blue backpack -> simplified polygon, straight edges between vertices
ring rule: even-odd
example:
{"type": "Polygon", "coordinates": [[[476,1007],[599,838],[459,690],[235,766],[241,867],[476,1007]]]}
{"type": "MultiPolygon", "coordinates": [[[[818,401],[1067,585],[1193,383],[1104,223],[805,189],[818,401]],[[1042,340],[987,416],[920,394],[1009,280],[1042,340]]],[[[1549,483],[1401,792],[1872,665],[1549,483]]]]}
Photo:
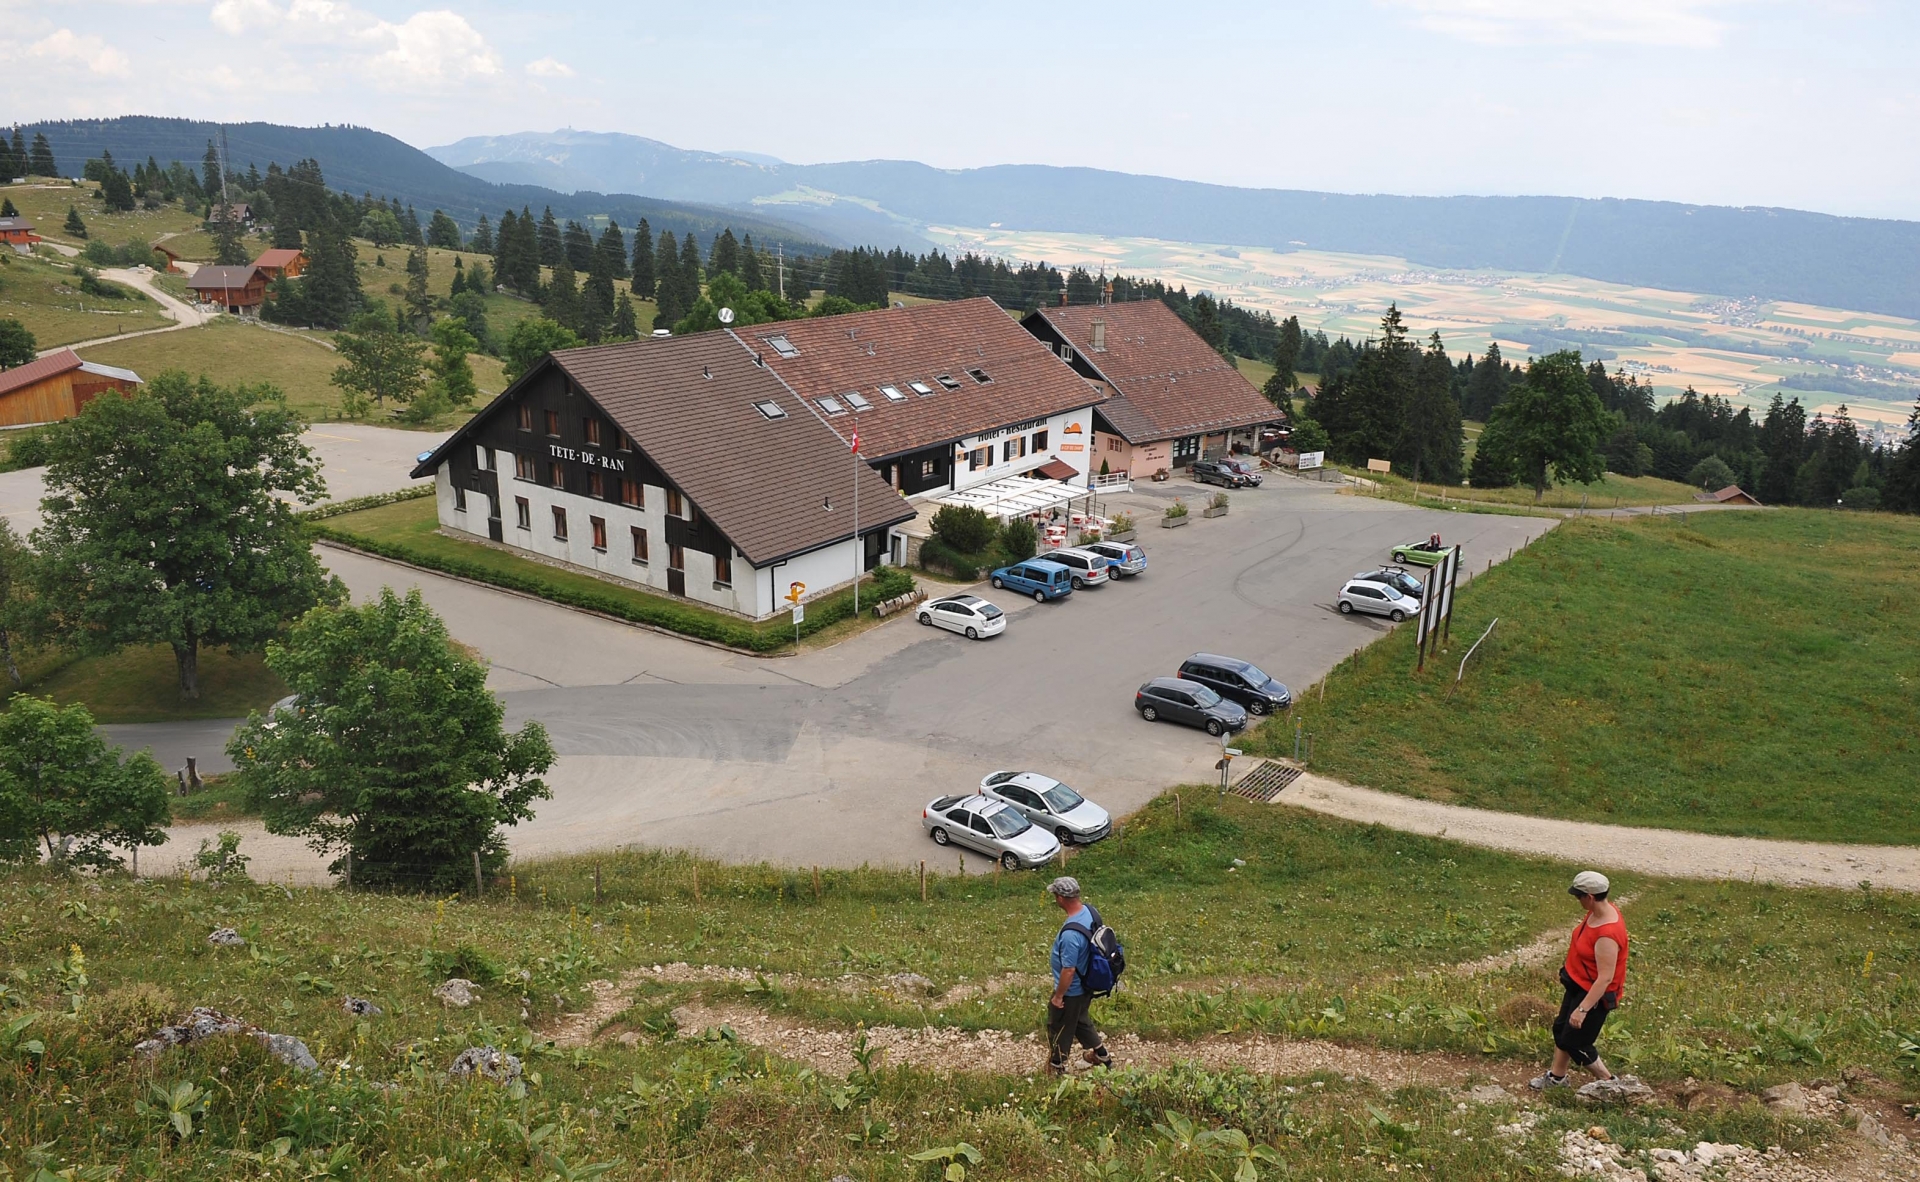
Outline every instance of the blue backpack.
{"type": "Polygon", "coordinates": [[[1089,935],[1087,961],[1077,975],[1089,996],[1102,997],[1111,995],[1126,967],[1125,953],[1116,933],[1102,921],[1097,910],[1088,905],[1080,913],[1068,918],[1063,927],[1081,927],[1089,935]],[[1078,923],[1082,913],[1088,917],[1085,924],[1078,923]]]}

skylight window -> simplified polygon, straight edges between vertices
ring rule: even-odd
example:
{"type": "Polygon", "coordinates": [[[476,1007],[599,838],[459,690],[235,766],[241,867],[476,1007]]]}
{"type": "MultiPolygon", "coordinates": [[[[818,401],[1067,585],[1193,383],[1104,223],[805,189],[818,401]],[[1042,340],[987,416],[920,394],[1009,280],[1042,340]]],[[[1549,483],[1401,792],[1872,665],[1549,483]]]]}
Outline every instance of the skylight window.
{"type": "Polygon", "coordinates": [[[765,343],[783,358],[792,358],[799,356],[799,351],[783,333],[763,338],[765,343]]]}
{"type": "Polygon", "coordinates": [[[967,371],[969,377],[979,384],[988,384],[992,380],[984,370],[979,368],[975,368],[967,371]]]}
{"type": "Polygon", "coordinates": [[[895,385],[881,385],[880,390],[881,394],[890,401],[906,401],[906,395],[895,385]]]}
{"type": "Polygon", "coordinates": [[[753,405],[764,417],[770,420],[784,419],[788,413],[776,402],[769,400],[755,402],[753,405]]]}
{"type": "Polygon", "coordinates": [[[841,415],[847,413],[845,406],[835,397],[828,396],[819,398],[817,402],[821,409],[830,416],[841,415]]]}
{"type": "Polygon", "coordinates": [[[943,387],[949,390],[956,390],[960,388],[960,383],[949,374],[941,374],[936,376],[936,381],[943,387]]]}
{"type": "Polygon", "coordinates": [[[863,411],[871,408],[871,404],[868,399],[858,392],[847,392],[841,398],[856,411],[863,411]]]}
{"type": "Polygon", "coordinates": [[[934,392],[933,388],[923,382],[917,381],[913,381],[909,383],[910,388],[918,395],[923,396],[931,396],[934,392]]]}

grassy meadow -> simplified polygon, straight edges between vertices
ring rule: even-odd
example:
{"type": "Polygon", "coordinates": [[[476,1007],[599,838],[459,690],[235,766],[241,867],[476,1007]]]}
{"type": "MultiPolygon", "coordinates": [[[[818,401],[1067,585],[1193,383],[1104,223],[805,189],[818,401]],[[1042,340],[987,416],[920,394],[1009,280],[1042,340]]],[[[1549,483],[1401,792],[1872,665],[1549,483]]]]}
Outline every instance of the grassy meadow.
{"type": "MultiPolygon", "coordinates": [[[[1328,678],[1325,699],[1306,694],[1289,718],[1248,737],[1255,749],[1290,755],[1295,722],[1314,734],[1315,770],[1380,789],[1493,809],[1729,834],[1835,841],[1912,844],[1920,839],[1912,792],[1920,777],[1920,641],[1906,606],[1920,593],[1920,521],[1808,509],[1569,521],[1460,591],[1450,643],[1422,676],[1414,676],[1409,632],[1366,649],[1328,678]],[[1450,698],[1447,688],[1467,646],[1498,616],[1500,623],[1450,698]]],[[[1466,554],[1476,568],[1490,556],[1466,554]]]]}
{"type": "MultiPolygon", "coordinates": [[[[183,250],[179,238],[198,232],[202,219],[181,209],[177,204],[150,211],[138,207],[132,212],[109,212],[101,201],[91,196],[97,185],[72,186],[58,183],[34,183],[23,185],[0,185],[0,196],[12,201],[22,214],[36,223],[36,230],[44,239],[78,247],[87,241],[65,233],[64,224],[69,208],[77,209],[88,230],[88,239],[104,241],[117,246],[136,239],[150,243],[164,237],[172,249],[183,250]]],[[[212,258],[211,249],[203,254],[185,250],[187,258],[212,258]]]]}
{"type": "Polygon", "coordinates": [[[40,255],[20,257],[9,250],[0,253],[0,318],[19,320],[35,337],[38,348],[45,349],[81,340],[160,327],[173,323],[154,300],[130,287],[113,283],[112,288],[125,294],[120,299],[84,294],[78,288],[79,280],[71,265],[40,255]]]}
{"type": "MultiPolygon", "coordinates": [[[[1739,1089],[1850,1072],[1884,1106],[1911,1099],[1920,1083],[1893,1030],[1914,1011],[1920,904],[1901,896],[1632,881],[1635,954],[1628,1004],[1607,1027],[1608,1058],[1666,1087],[1689,1075],[1721,1086],[1708,1103],[1600,1113],[1547,1104],[1531,1133],[1496,1135],[1512,1109],[1461,1105],[1447,1088],[1378,1086],[1333,1072],[1286,1076],[1200,1066],[1136,1067],[1060,1083],[1030,1074],[950,1073],[878,1058],[844,1078],[761,1053],[726,1030],[677,1030],[671,1011],[696,998],[846,1031],[858,1023],[946,1024],[1026,1035],[1039,1019],[1047,941],[1056,926],[1036,876],[937,875],[923,905],[912,875],[878,870],[807,872],[699,863],[664,853],[517,865],[485,898],[438,899],[169,880],[66,882],[25,871],[0,879],[11,963],[0,1065],[0,1156],[13,1169],[116,1166],[124,1177],[578,1178],[591,1176],[708,1179],[938,1178],[943,1167],[912,1156],[966,1142],[978,1155],[965,1176],[1015,1179],[1235,1177],[1249,1142],[1269,1148],[1241,1177],[1549,1177],[1560,1131],[1599,1123],[1628,1148],[1716,1139],[1815,1152],[1834,1126],[1770,1114],[1739,1089]],[[142,1061],[129,1046],[195,1003],[304,1039],[324,1068],[308,1076],[280,1066],[248,1039],[217,1039],[142,1061]],[[719,983],[645,977],[593,1046],[568,1050],[545,1040],[560,1013],[585,1004],[587,982],[677,960],[762,974],[719,983]],[[523,1057],[529,1075],[516,1086],[449,1081],[446,1066],[467,1045],[494,1045],[523,1057]],[[442,1009],[428,991],[450,974],[482,984],[473,1009],[442,1009]],[[948,1004],[938,996],[955,983],[984,984],[1009,972],[1029,975],[1009,988],[948,1004]],[[216,950],[204,937],[217,926],[238,928],[249,946],[216,950]],[[341,1012],[344,995],[369,998],[384,1012],[360,1018],[341,1012]],[[924,992],[891,976],[907,971],[930,979],[924,992]]],[[[1078,854],[1072,868],[1129,943],[1127,983],[1100,1015],[1108,1030],[1219,1044],[1257,1035],[1439,1052],[1508,1079],[1544,1060],[1550,968],[1436,973],[1571,922],[1562,868],[1191,791],[1179,814],[1165,797],[1134,818],[1121,837],[1078,854]]]]}
{"type": "Polygon", "coordinates": [[[83,704],[100,723],[146,723],[208,718],[235,718],[265,707],[289,693],[283,681],[266,668],[262,653],[234,655],[219,649],[202,649],[199,658],[199,697],[190,701],[180,695],[176,661],[170,646],[140,644],[109,655],[68,660],[49,656],[44,673],[22,673],[29,679],[24,692],[51,697],[60,704],[83,704]]]}
{"type": "MultiPolygon", "coordinates": [[[[1536,504],[1533,490],[1529,487],[1487,489],[1422,482],[1418,487],[1407,475],[1396,473],[1381,474],[1355,468],[1355,474],[1376,482],[1374,494],[1397,500],[1439,505],[1443,491],[1446,503],[1481,504],[1559,510],[1584,508],[1590,512],[1604,512],[1612,509],[1658,505],[1693,505],[1699,489],[1687,484],[1651,476],[1629,477],[1610,472],[1590,484],[1569,483],[1548,488],[1536,504]]],[[[1470,458],[1473,444],[1467,445],[1470,458]]]]}

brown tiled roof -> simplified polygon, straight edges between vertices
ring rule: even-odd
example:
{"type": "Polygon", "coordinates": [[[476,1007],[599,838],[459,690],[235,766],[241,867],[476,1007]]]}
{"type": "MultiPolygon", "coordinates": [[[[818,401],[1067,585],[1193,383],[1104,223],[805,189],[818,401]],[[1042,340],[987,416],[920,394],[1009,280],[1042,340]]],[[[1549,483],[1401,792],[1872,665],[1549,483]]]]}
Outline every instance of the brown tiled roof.
{"type": "Polygon", "coordinates": [[[302,250],[288,248],[273,248],[265,251],[251,264],[256,268],[284,268],[292,264],[302,256],[302,250]]]}
{"type": "Polygon", "coordinates": [[[737,331],[781,377],[809,401],[855,392],[867,401],[869,409],[828,417],[828,425],[844,438],[859,430],[862,454],[876,459],[946,443],[981,432],[1097,404],[1104,397],[986,297],[973,299],[754,326],[737,331]],[[766,340],[783,335],[799,353],[785,358],[766,340]],[[879,387],[890,384],[906,396],[903,401],[888,400],[879,387]],[[920,382],[934,392],[927,396],[912,391],[911,382],[920,382]],[[950,389],[938,380],[943,374],[959,385],[950,389]],[[970,374],[979,369],[989,380],[982,384],[970,374]]]}
{"type": "Polygon", "coordinates": [[[81,358],[70,349],[62,349],[22,365],[0,372],[0,396],[4,395],[46,379],[78,368],[83,364],[81,358]]]}
{"type": "Polygon", "coordinates": [[[196,290],[215,290],[244,289],[249,283],[258,269],[254,264],[240,265],[204,265],[198,268],[188,280],[188,288],[196,290]]]}
{"type": "Polygon", "coordinates": [[[1134,444],[1252,426],[1277,420],[1281,413],[1242,376],[1234,364],[1217,353],[1161,301],[1149,300],[1116,304],[1043,308],[1037,313],[1073,345],[1079,356],[1103,375],[1124,404],[1101,406],[1100,413],[1120,434],[1134,444]],[[1104,323],[1104,348],[1095,350],[1093,324],[1104,323]]]}
{"type": "Polygon", "coordinates": [[[31,232],[35,230],[35,223],[25,217],[13,216],[0,217],[0,231],[26,231],[31,232]]]}
{"type": "MultiPolygon", "coordinates": [[[[755,567],[851,537],[854,484],[858,481],[862,531],[911,519],[915,512],[878,473],[851,455],[848,448],[730,332],[717,332],[558,351],[550,357],[755,567]],[[753,404],[775,402],[787,415],[769,420],[753,404]]],[[[512,387],[413,470],[415,477],[430,475],[467,432],[511,400],[512,387]]],[[[541,371],[536,367],[516,387],[541,371]]]]}

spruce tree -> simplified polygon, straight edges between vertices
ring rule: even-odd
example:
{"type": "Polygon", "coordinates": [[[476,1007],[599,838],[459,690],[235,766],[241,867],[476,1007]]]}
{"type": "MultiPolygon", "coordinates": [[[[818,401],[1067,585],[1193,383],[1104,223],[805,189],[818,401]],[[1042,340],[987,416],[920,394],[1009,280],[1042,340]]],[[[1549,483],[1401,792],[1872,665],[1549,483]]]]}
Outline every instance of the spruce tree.
{"type": "Polygon", "coordinates": [[[654,297],[656,276],[654,245],[648,220],[642,217],[635,232],[631,268],[631,284],[633,299],[650,300],[654,297]]]}
{"type": "Polygon", "coordinates": [[[13,131],[10,143],[12,164],[5,178],[9,180],[27,175],[30,169],[29,156],[22,131],[17,125],[13,131]]]}
{"type": "Polygon", "coordinates": [[[544,209],[543,217],[538,224],[537,236],[538,258],[540,266],[549,267],[557,265],[564,253],[564,244],[560,226],[555,218],[550,206],[544,209]]]}
{"type": "Polygon", "coordinates": [[[580,294],[577,288],[575,274],[567,257],[563,251],[542,288],[542,305],[546,317],[576,333],[581,331],[581,317],[580,294]]]}
{"type": "Polygon", "coordinates": [[[518,218],[509,207],[502,214],[492,250],[494,274],[500,281],[511,285],[516,271],[516,263],[518,218]]]}
{"type": "Polygon", "coordinates": [[[746,233],[742,241],[738,274],[748,291],[766,290],[767,283],[760,259],[750,233],[746,233]]]}
{"type": "Polygon", "coordinates": [[[54,178],[59,174],[51,146],[44,133],[36,133],[32,143],[28,161],[28,174],[54,178]]]}
{"type": "Polygon", "coordinates": [[[517,235],[518,270],[516,274],[517,286],[524,294],[534,295],[540,290],[540,254],[539,231],[528,207],[524,206],[518,218],[517,235]]]}
{"type": "Polygon", "coordinates": [[[702,285],[702,271],[697,244],[693,233],[689,232],[682,240],[679,273],[680,295],[683,309],[690,310],[695,302],[700,298],[702,285]]]}
{"type": "Polygon", "coordinates": [[[1465,418],[1486,423],[1505,396],[1509,380],[1497,340],[1490,343],[1482,359],[1475,366],[1467,384],[1467,395],[1462,408],[1465,418]]]}
{"type": "Polygon", "coordinates": [[[472,239],[469,244],[469,248],[477,253],[492,255],[495,249],[492,230],[486,214],[480,214],[472,239]]]}
{"type": "Polygon", "coordinates": [[[434,306],[429,290],[429,258],[426,246],[422,244],[414,247],[409,254],[406,269],[408,278],[405,291],[405,315],[409,326],[416,332],[423,332],[430,322],[434,306]]]}
{"type": "Polygon", "coordinates": [[[739,268],[739,247],[738,242],[730,228],[724,229],[714,240],[709,256],[708,273],[710,277],[722,274],[737,275],[739,268]]]}
{"type": "Polygon", "coordinates": [[[239,221],[233,215],[232,205],[223,203],[216,207],[213,228],[216,255],[215,262],[220,265],[242,265],[250,260],[242,237],[243,229],[239,221]]]}
{"type": "Polygon", "coordinates": [[[339,230],[331,218],[312,229],[307,248],[309,265],[300,282],[303,287],[307,314],[314,325],[334,329],[344,328],[361,309],[363,298],[356,264],[357,250],[351,238],[339,230]]]}
{"type": "Polygon", "coordinates": [[[1279,325],[1275,353],[1276,377],[1283,380],[1283,388],[1290,392],[1296,385],[1295,375],[1299,368],[1302,345],[1302,331],[1297,316],[1290,316],[1279,325]]]}
{"type": "Polygon", "coordinates": [[[427,231],[427,245],[454,251],[461,250],[463,245],[460,229],[451,217],[441,210],[435,209],[430,219],[427,231]]]}
{"type": "Polygon", "coordinates": [[[223,188],[219,154],[213,141],[209,138],[201,167],[201,182],[203,190],[210,201],[217,201],[223,188]]]}
{"type": "MultiPolygon", "coordinates": [[[[78,213],[76,206],[70,205],[63,229],[68,235],[84,240],[88,238],[88,230],[84,221],[78,213]]],[[[9,200],[4,211],[0,211],[0,216],[12,215],[14,211],[9,200]]]]}
{"type": "Polygon", "coordinates": [[[626,279],[629,275],[625,239],[617,223],[611,219],[595,245],[596,265],[611,279],[626,279]]]}
{"type": "Polygon", "coordinates": [[[126,174],[116,168],[110,168],[106,174],[102,184],[103,203],[108,210],[122,212],[132,212],[136,204],[131,185],[126,174]]]}
{"type": "Polygon", "coordinates": [[[688,306],[683,300],[681,282],[679,276],[679,248],[677,239],[671,231],[663,230],[659,237],[656,255],[657,278],[655,292],[657,311],[654,327],[670,327],[685,315],[688,306]]]}
{"type": "Polygon", "coordinates": [[[631,340],[638,336],[639,330],[633,305],[627,293],[622,292],[617,297],[609,336],[617,340],[631,340]]]}
{"type": "Polygon", "coordinates": [[[1437,331],[1431,336],[1427,352],[1419,359],[1412,383],[1403,444],[1395,460],[1410,467],[1414,480],[1448,484],[1458,483],[1462,475],[1464,440],[1460,411],[1451,389],[1453,369],[1437,331]]]}
{"type": "MultiPolygon", "coordinates": [[[[20,217],[19,210],[14,205],[10,198],[0,198],[0,217],[20,217]]],[[[77,215],[71,205],[70,208],[69,223],[76,219],[77,215]]]]}
{"type": "Polygon", "coordinates": [[[585,226],[570,218],[564,225],[562,236],[563,246],[570,264],[577,274],[584,274],[591,269],[594,249],[594,238],[585,226]]]}

